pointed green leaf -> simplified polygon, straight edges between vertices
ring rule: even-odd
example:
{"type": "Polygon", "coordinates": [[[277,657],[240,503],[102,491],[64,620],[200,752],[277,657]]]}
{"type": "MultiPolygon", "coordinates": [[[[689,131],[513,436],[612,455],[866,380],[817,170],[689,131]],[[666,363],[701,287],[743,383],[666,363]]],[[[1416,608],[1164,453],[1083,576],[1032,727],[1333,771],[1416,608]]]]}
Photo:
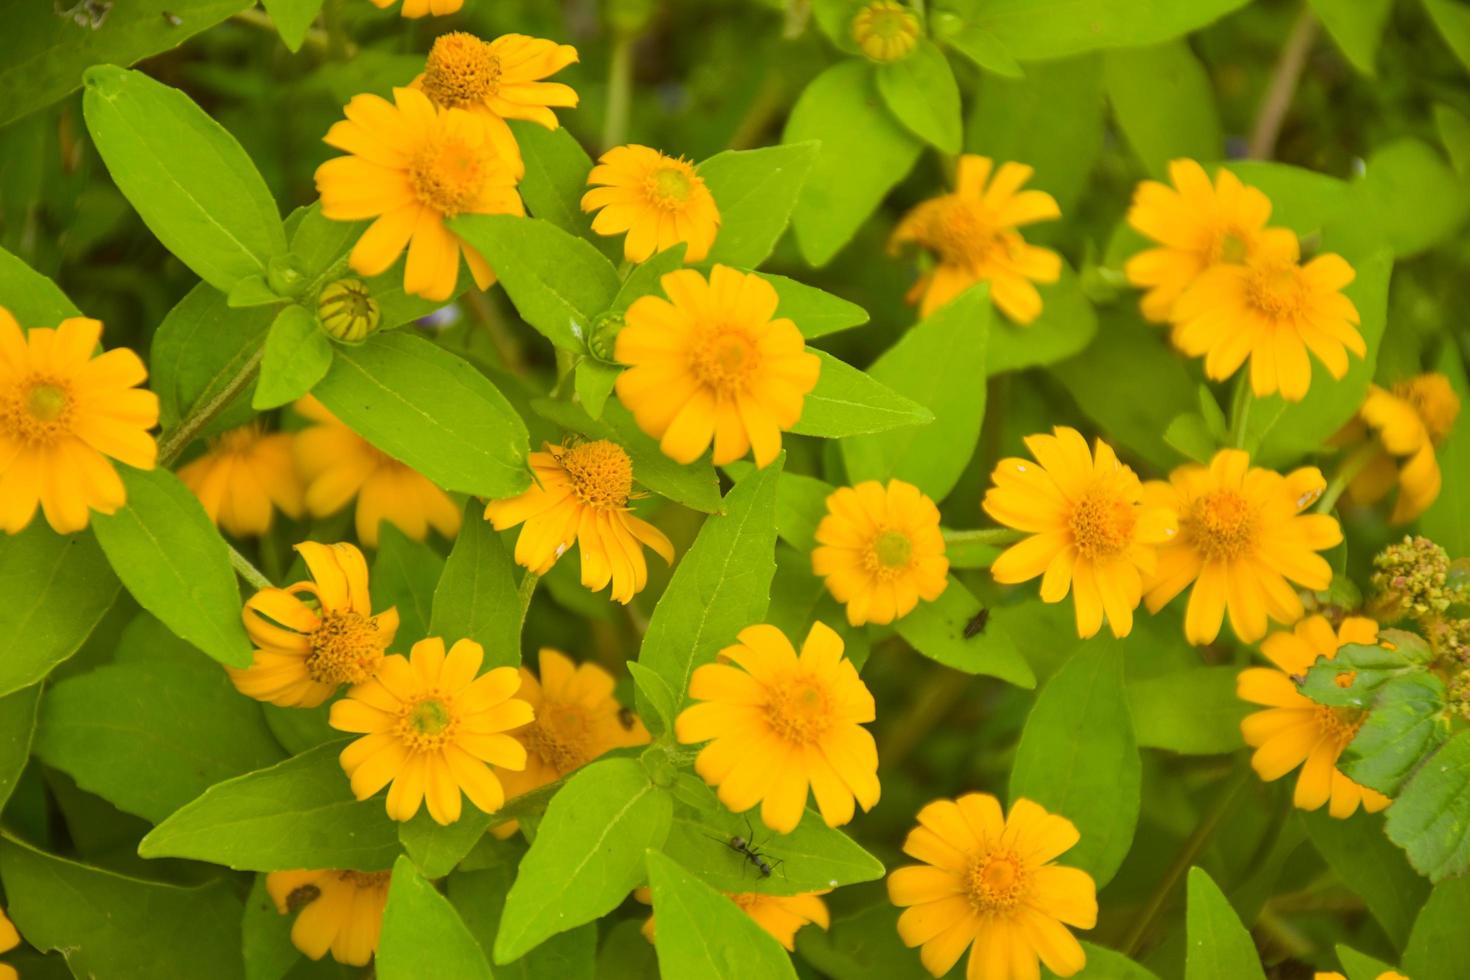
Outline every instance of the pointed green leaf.
{"type": "Polygon", "coordinates": [[[961,150],[962,128],[959,88],[944,53],[931,41],[921,38],[917,47],[905,57],[878,66],[876,72],[877,86],[888,108],[902,124],[915,135],[947,154],[956,154],[961,150]]]}
{"type": "Polygon", "coordinates": [[[400,856],[394,865],[375,963],[375,974],[382,980],[415,980],[428,976],[469,980],[492,980],[491,970],[479,945],[451,903],[419,874],[406,856],[400,856]]]}
{"type": "Polygon", "coordinates": [[[1455,980],[1470,956],[1470,933],[1464,926],[1470,919],[1470,879],[1462,877],[1438,883],[1417,917],[1402,960],[1404,972],[1416,980],[1455,980]]]}
{"type": "Polygon", "coordinates": [[[312,23],[321,9],[323,0],[262,0],[263,5],[269,13],[284,44],[293,53],[299,50],[312,23]]]}
{"type": "Polygon", "coordinates": [[[591,232],[592,215],[582,211],[579,201],[588,189],[587,180],[594,163],[576,139],[564,126],[550,131],[538,124],[522,120],[510,120],[527,170],[518,188],[531,214],[572,234],[592,241],[601,251],[621,256],[622,237],[603,237],[591,232]]]}
{"type": "Polygon", "coordinates": [[[1385,828],[1388,837],[1407,852],[1410,863],[1434,882],[1470,871],[1470,733],[1461,732],[1446,743],[1408,782],[1387,812],[1385,828]]]}
{"type": "Polygon", "coordinates": [[[1128,680],[1127,697],[1135,735],[1140,746],[1193,755],[1225,754],[1243,746],[1240,723],[1250,707],[1235,693],[1239,669],[1232,667],[1210,667],[1201,666],[1128,680]]]}
{"type": "Polygon", "coordinates": [[[42,689],[38,684],[0,697],[0,811],[9,799],[29,761],[42,689]]]}
{"type": "Polygon", "coordinates": [[[667,856],[651,850],[647,854],[648,875],[652,891],[654,911],[658,925],[655,938],[660,976],[729,980],[797,978],[789,958],[774,938],[736,905],[667,856]]]}
{"type": "Polygon", "coordinates": [[[964,635],[985,606],[952,574],[945,591],[932,602],[921,601],[915,609],[897,621],[894,628],[912,646],[921,653],[938,662],[966,673],[994,676],[1021,687],[1035,687],[1035,676],[1030,666],[1020,653],[1009,633],[1004,616],[992,613],[983,631],[971,636],[964,635]]]}
{"type": "Polygon", "coordinates": [[[1205,68],[1182,39],[1155,46],[1112,50],[1104,57],[1104,78],[1114,115],[1135,153],[1154,178],[1166,179],[1168,162],[1174,159],[1216,160],[1223,156],[1224,142],[1215,102],[1214,87],[1205,68]]]}
{"type": "Polygon", "coordinates": [[[1358,71],[1371,77],[1376,74],[1375,65],[1377,51],[1385,24],[1393,6],[1392,0],[1310,0],[1312,9],[1326,28],[1329,34],[1358,71]]]}
{"type": "MultiPolygon", "coordinates": [[[[182,418],[202,410],[219,398],[230,383],[260,353],[277,311],[266,307],[230,308],[223,293],[204,283],[197,284],[171,309],[157,330],[150,349],[150,385],[160,398],[160,423],[165,434],[173,431],[182,418]]],[[[249,392],[253,389],[253,382],[229,404],[201,434],[208,435],[247,422],[252,415],[249,392]]]]}
{"type": "Polygon", "coordinates": [[[1083,293],[1069,264],[1064,259],[1058,283],[1038,286],[1044,304],[1041,315],[1029,325],[1019,326],[997,310],[989,334],[987,370],[992,375],[1056,362],[1086,349],[1097,330],[1097,318],[1092,306],[1083,293]]]}
{"type": "Polygon", "coordinates": [[[1188,876],[1187,917],[1187,946],[1185,980],[1265,980],[1255,945],[1223,893],[1203,869],[1193,866],[1188,876]]]}
{"type": "MultiPolygon", "coordinates": [[[[594,969],[598,940],[597,923],[588,924],[552,937],[516,961],[495,966],[496,980],[592,980],[603,976],[594,969]]],[[[448,896],[488,959],[491,954],[503,912],[506,896],[513,882],[515,867],[507,863],[490,868],[456,872],[446,881],[448,896]]],[[[648,948],[648,941],[638,934],[638,941],[648,948]]]]}
{"type": "Polygon", "coordinates": [[[891,429],[928,424],[935,418],[930,410],[823,351],[811,350],[821,359],[821,371],[815,388],[805,396],[801,418],[791,431],[798,434],[835,438],[883,432],[891,429]]]}
{"type": "Polygon", "coordinates": [[[754,269],[767,259],[785,230],[798,197],[820,149],[817,142],[788,142],[782,145],[750,150],[727,150],[704,161],[698,166],[698,173],[714,197],[720,216],[720,227],[707,261],[754,269]]]}
{"type": "Polygon", "coordinates": [[[1428,897],[1431,887],[1409,864],[1404,853],[1384,836],[1384,817],[1361,812],[1345,820],[1332,817],[1324,809],[1312,812],[1300,811],[1298,815],[1305,825],[1312,844],[1332,869],[1365,903],[1396,948],[1402,949],[1408,941],[1416,913],[1428,897]]]}
{"type": "MultiPolygon", "coordinates": [[[[395,526],[384,522],[381,526],[378,552],[373,561],[369,580],[374,609],[396,607],[400,618],[400,626],[394,648],[406,651],[414,643],[430,635],[429,625],[434,593],[446,562],[427,543],[411,540],[395,526]]],[[[443,636],[449,644],[464,637],[436,634],[443,636]]]]}
{"type": "Polygon", "coordinates": [[[966,20],[989,31],[1014,57],[1023,62],[1047,60],[1094,49],[1154,44],[1193,32],[1245,4],[1248,0],[1155,0],[1145,6],[1131,0],[967,0],[973,15],[966,20]]]}
{"type": "Polygon", "coordinates": [[[333,346],[315,315],[298,305],[291,305],[282,310],[273,322],[266,339],[260,375],[251,404],[258,412],[272,409],[304,397],[325,375],[332,364],[333,346]]]}
{"type": "Polygon", "coordinates": [[[38,326],[56,326],[61,320],[79,315],[77,308],[51,279],[35,271],[21,259],[0,247],[0,307],[7,309],[23,328],[38,326]]]}
{"type": "Polygon", "coordinates": [[[793,321],[806,339],[812,339],[867,323],[870,315],[862,307],[819,289],[786,277],[762,272],[762,276],[776,289],[778,297],[777,315],[793,321]]]}
{"type": "Polygon", "coordinates": [[[513,561],[503,542],[483,516],[483,506],[473,501],[467,504],[461,529],[433,593],[432,612],[429,622],[429,635],[470,639],[481,644],[485,651],[484,671],[499,666],[518,666],[521,661],[520,639],[521,621],[517,576],[513,561]]]}

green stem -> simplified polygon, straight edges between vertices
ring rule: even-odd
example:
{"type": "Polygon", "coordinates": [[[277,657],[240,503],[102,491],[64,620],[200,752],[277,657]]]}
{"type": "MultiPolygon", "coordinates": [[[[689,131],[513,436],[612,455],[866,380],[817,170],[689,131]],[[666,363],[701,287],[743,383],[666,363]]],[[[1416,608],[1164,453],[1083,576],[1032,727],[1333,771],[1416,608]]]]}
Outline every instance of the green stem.
{"type": "Polygon", "coordinates": [[[1317,513],[1330,514],[1342,494],[1362,470],[1377,454],[1379,450],[1376,442],[1371,442],[1357,450],[1344,461],[1329,484],[1315,509],[1317,513]]]}
{"type": "Polygon", "coordinates": [[[227,544],[229,551],[229,559],[232,566],[241,577],[258,590],[273,587],[273,583],[233,546],[227,544]]]}
{"type": "Polygon", "coordinates": [[[349,58],[351,45],[342,23],[342,0],[327,0],[322,8],[322,20],[327,38],[327,56],[333,61],[343,61],[349,58]]]}
{"type": "Polygon", "coordinates": [[[1000,546],[1013,543],[1022,539],[1026,533],[1015,529],[1002,527],[998,528],[958,530],[946,528],[942,529],[942,537],[947,546],[952,545],[975,544],[1000,546]]]}
{"type": "Polygon", "coordinates": [[[635,39],[632,35],[620,32],[614,40],[610,56],[607,101],[602,141],[604,151],[620,145],[626,141],[629,122],[632,82],[632,50],[635,39]]]}
{"type": "Polygon", "coordinates": [[[263,343],[216,394],[205,402],[197,405],[184,417],[174,429],[160,438],[158,448],[158,465],[165,468],[171,466],[194,439],[211,422],[248,386],[258,373],[264,351],[263,343]]]}
{"type": "Polygon", "coordinates": [[[1229,445],[1240,450],[1245,448],[1250,412],[1254,399],[1254,395],[1247,371],[1242,371],[1238,378],[1232,402],[1231,424],[1229,434],[1229,445]]]}
{"type": "Polygon", "coordinates": [[[523,575],[518,592],[520,611],[520,622],[523,627],[535,591],[540,578],[536,573],[528,571],[523,575]]]}

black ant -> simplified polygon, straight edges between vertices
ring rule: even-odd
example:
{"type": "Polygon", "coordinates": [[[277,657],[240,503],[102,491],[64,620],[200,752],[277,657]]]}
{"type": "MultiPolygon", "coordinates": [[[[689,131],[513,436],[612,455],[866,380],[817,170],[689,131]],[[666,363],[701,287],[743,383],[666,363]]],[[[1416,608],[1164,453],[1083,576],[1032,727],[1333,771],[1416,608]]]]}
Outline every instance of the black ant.
{"type": "Polygon", "coordinates": [[[963,635],[966,640],[984,632],[990,615],[990,610],[983,606],[980,611],[969,621],[964,630],[963,635]]]}
{"type": "MultiPolygon", "coordinates": [[[[727,840],[713,835],[706,835],[741,855],[744,860],[756,868],[761,879],[769,878],[775,870],[780,868],[785,860],[777,859],[773,865],[754,842],[738,835],[731,836],[727,840]]],[[[747,834],[751,832],[747,817],[747,834]]]]}

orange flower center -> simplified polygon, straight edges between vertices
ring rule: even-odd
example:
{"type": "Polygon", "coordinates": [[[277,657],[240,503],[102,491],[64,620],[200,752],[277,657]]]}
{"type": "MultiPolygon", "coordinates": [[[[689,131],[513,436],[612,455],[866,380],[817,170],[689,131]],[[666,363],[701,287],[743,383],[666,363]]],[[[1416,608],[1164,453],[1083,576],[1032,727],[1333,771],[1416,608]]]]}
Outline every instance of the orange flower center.
{"type": "Polygon", "coordinates": [[[766,719],[772,730],[785,742],[795,747],[817,744],[833,725],[833,708],[828,691],[815,678],[793,675],[786,680],[770,687],[765,710],[766,719]]]}
{"type": "Polygon", "coordinates": [[[608,440],[597,440],[580,444],[562,452],[559,461],[571,481],[574,495],[586,506],[598,509],[624,509],[632,492],[633,478],[632,461],[620,446],[608,440]]]}
{"type": "Polygon", "coordinates": [[[350,884],[354,887],[360,889],[385,888],[389,883],[391,872],[387,871],[375,872],[364,872],[345,870],[337,872],[339,879],[350,884]]]}
{"type": "Polygon", "coordinates": [[[310,634],[311,651],[306,658],[306,670],[314,681],[331,685],[360,683],[372,676],[383,656],[383,645],[376,622],[354,611],[324,613],[320,626],[310,634]]]}
{"type": "Polygon", "coordinates": [[[1283,319],[1301,315],[1307,305],[1308,294],[1296,263],[1283,261],[1269,261],[1253,265],[1247,272],[1246,285],[1246,301],[1248,305],[1269,319],[1283,319]]]}
{"type": "Polygon", "coordinates": [[[1011,912],[1028,896],[1031,885],[1031,873],[1018,854],[1008,849],[994,849],[970,864],[965,877],[966,894],[973,909],[981,915],[1011,912]]]}
{"type": "Polygon", "coordinates": [[[0,423],[13,439],[32,447],[48,446],[70,432],[74,413],[74,399],[69,384],[59,379],[34,376],[22,380],[8,393],[0,407],[0,423]]]}
{"type": "Polygon", "coordinates": [[[1438,444],[1449,432],[1459,413],[1460,407],[1459,399],[1446,376],[1436,373],[1428,373],[1396,383],[1392,389],[1394,395],[1408,402],[1420,418],[1433,441],[1438,444]]]}
{"type": "Polygon", "coordinates": [[[863,557],[865,569],[869,574],[885,580],[893,578],[907,570],[911,561],[913,549],[912,539],[903,532],[891,529],[881,530],[871,540],[869,546],[863,557]]]}
{"type": "Polygon", "coordinates": [[[653,206],[668,211],[680,211],[688,201],[693,188],[693,176],[688,164],[676,160],[669,165],[661,167],[650,174],[645,181],[645,190],[648,200],[653,206]]]}
{"type": "Polygon", "coordinates": [[[1132,541],[1137,520],[1136,512],[1131,503],[1107,485],[1100,483],[1093,485],[1073,506],[1068,522],[1076,549],[1081,556],[1088,559],[1104,559],[1116,556],[1126,549],[1132,541]]]}
{"type": "Polygon", "coordinates": [[[732,397],[744,389],[761,362],[755,340],[743,329],[732,326],[715,326],[702,331],[693,344],[691,354],[691,368],[700,382],[720,394],[732,397]]]}
{"type": "Polygon", "coordinates": [[[470,144],[458,136],[440,135],[428,141],[409,164],[409,178],[414,194],[420,203],[450,218],[469,209],[481,195],[490,167],[491,152],[482,146],[470,144]]]}
{"type": "Polygon", "coordinates": [[[1238,492],[1226,489],[1216,489],[1208,492],[1191,502],[1180,519],[1180,530],[1191,545],[1207,560],[1232,560],[1248,554],[1255,549],[1258,530],[1258,510],[1238,492]]]}
{"type": "Polygon", "coordinates": [[[592,760],[592,737],[590,716],[581,704],[547,701],[540,706],[532,723],[515,734],[529,752],[560,774],[567,774],[592,760]]]}
{"type": "Polygon", "coordinates": [[[445,108],[455,108],[481,103],[498,93],[502,71],[500,60],[491,50],[490,46],[479,38],[463,32],[454,32],[440,36],[431,47],[420,86],[432,101],[445,108]]]}
{"type": "Polygon", "coordinates": [[[418,752],[433,751],[452,741],[458,731],[458,719],[454,713],[452,703],[435,692],[415,697],[401,708],[393,734],[411,751],[418,752]]]}
{"type": "Polygon", "coordinates": [[[928,224],[927,244],[936,252],[943,263],[968,267],[978,266],[993,257],[1002,258],[1011,254],[1018,236],[994,225],[978,205],[951,195],[940,200],[928,224]]]}
{"type": "MultiPolygon", "coordinates": [[[[1316,725],[1321,736],[1333,741],[1339,754],[1351,742],[1366,719],[1365,713],[1359,710],[1350,708],[1337,708],[1324,705],[1315,705],[1314,709],[1316,725]]],[[[1346,686],[1343,682],[1344,677],[1348,678],[1347,683],[1351,684],[1351,674],[1344,674],[1337,678],[1339,686],[1346,686]]]]}

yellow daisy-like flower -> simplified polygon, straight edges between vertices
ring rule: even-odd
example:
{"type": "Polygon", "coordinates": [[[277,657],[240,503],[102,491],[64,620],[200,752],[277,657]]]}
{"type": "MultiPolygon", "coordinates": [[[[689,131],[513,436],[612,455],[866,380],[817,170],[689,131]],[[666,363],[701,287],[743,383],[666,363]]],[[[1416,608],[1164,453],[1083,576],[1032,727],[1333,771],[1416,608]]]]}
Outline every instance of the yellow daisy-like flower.
{"type": "Polygon", "coordinates": [[[1086,954],[1067,926],[1090,930],[1097,922],[1095,881],[1086,872],[1052,862],[1077,843],[1080,837],[1073,823],[1024,798],[1016,800],[1005,817],[995,796],[973,792],[954,800],[938,800],[919,810],[918,825],[907,836],[903,852],[924,863],[895,869],[888,877],[890,901],[904,909],[897,924],[900,937],[910,947],[921,946],[920,961],[935,978],[945,975],[968,949],[967,980],[1035,980],[1039,975],[1038,960],[1059,977],[1070,977],[1083,969],[1086,954]]]}
{"type": "Polygon", "coordinates": [[[293,945],[312,960],[319,960],[330,950],[334,961],[353,966],[366,966],[376,952],[389,890],[391,872],[366,872],[335,870],[296,870],[268,873],[266,887],[279,915],[297,914],[290,933],[293,945]]]}
{"type": "Polygon", "coordinates": [[[760,802],[762,822],[779,833],[789,833],[800,823],[810,789],[827,826],[840,826],[852,820],[855,800],[866,811],[879,801],[876,746],[871,734],[860,725],[875,720],[875,702],[851,662],[843,657],[843,641],[830,627],[814,623],[798,656],[790,641],[776,627],[762,623],[740,630],[737,643],[720,651],[719,662],[698,667],[691,678],[689,696],[702,702],[685,709],[676,720],[676,736],[682,744],[709,742],[696,756],[695,771],[718,790],[719,799],[734,813],[746,812],[760,802]]]}
{"type": "MultiPolygon", "coordinates": [[[[540,680],[522,665],[519,697],[531,705],[535,718],[524,727],[508,732],[526,748],[526,764],[523,770],[498,772],[507,797],[519,796],[564,777],[614,748],[648,744],[651,738],[641,721],[614,698],[615,678],[600,666],[590,663],[577,664],[559,651],[543,647],[539,653],[540,680]]],[[[496,836],[509,836],[518,825],[514,820],[495,828],[496,836]]]]}
{"type": "Polygon", "coordinates": [[[1350,482],[1345,495],[1354,503],[1368,506],[1384,498],[1397,484],[1399,491],[1389,521],[1397,525],[1410,522],[1427,510],[1441,492],[1442,479],[1435,448],[1447,437],[1460,411],[1460,400],[1444,374],[1428,373],[1396,383],[1390,390],[1372,385],[1358,416],[1334,441],[1351,445],[1376,441],[1357,450],[1369,454],[1366,462],[1350,482]]]}
{"type": "Polygon", "coordinates": [[[1145,585],[1147,607],[1155,613],[1193,582],[1185,619],[1185,634],[1191,644],[1213,643],[1227,610],[1234,633],[1242,642],[1253,642],[1265,636],[1268,618],[1286,625],[1304,615],[1300,598],[1290,582],[1313,592],[1329,587],[1333,570],[1318,552],[1330,549],[1343,539],[1337,520],[1328,515],[1302,513],[1322,495],[1326,483],[1317,467],[1302,467],[1285,476],[1251,465],[1245,451],[1219,450],[1208,467],[1192,463],[1174,470],[1167,482],[1151,481],[1143,486],[1143,504],[1177,513],[1179,534],[1159,549],[1156,573],[1145,585]]]}
{"type": "Polygon", "coordinates": [[[257,422],[228,431],[211,440],[206,452],[178,470],[178,476],[200,500],[211,520],[235,537],[265,535],[272,525],[275,507],[292,518],[299,518],[304,510],[304,493],[295,465],[292,449],[293,436],[288,433],[267,434],[257,422]]]}
{"type": "Polygon", "coordinates": [[[586,213],[600,209],[591,226],[599,235],[611,236],[625,233],[624,254],[629,261],[640,262],[679,243],[687,243],[686,262],[699,262],[707,256],[720,226],[720,214],[714,198],[692,164],[682,158],[672,158],[644,145],[627,145],[613,148],[602,155],[586,180],[593,188],[582,197],[581,206],[586,213]]]}
{"type": "MultiPolygon", "coordinates": [[[[21,938],[16,928],[4,911],[0,909],[0,952],[6,952],[19,946],[21,938]]],[[[7,964],[0,963],[0,980],[18,980],[18,971],[13,967],[7,964]]]]}
{"type": "Polygon", "coordinates": [[[355,528],[362,545],[377,548],[380,523],[386,521],[414,540],[423,541],[431,527],[449,539],[458,534],[463,514],[452,498],[417,471],[382,452],[339,420],[316,398],[310,395],[294,404],[297,412],[317,423],[297,433],[294,446],[297,465],[305,483],[305,506],[314,517],[334,515],[356,497],[355,528]]]}
{"type": "MultiPolygon", "coordinates": [[[[1329,804],[1329,815],[1345,820],[1361,805],[1369,812],[1382,811],[1391,801],[1387,796],[1355,782],[1336,767],[1339,758],[1367,717],[1363,710],[1320,705],[1302,694],[1293,678],[1304,676],[1320,656],[1332,660],[1343,645],[1377,643],[1378,625],[1371,619],[1356,616],[1345,619],[1335,633],[1327,618],[1317,614],[1298,621],[1291,632],[1274,632],[1261,645],[1261,651],[1277,669],[1257,667],[1241,671],[1236,691],[1241,699],[1267,707],[1242,719],[1241,728],[1245,742],[1256,749],[1251,765],[1264,781],[1275,781],[1300,766],[1293,804],[1307,811],[1329,804]]],[[[1343,674],[1338,683],[1351,684],[1352,674],[1343,674]]]]}
{"type": "Polygon", "coordinates": [[[815,387],[822,363],[806,346],[802,335],[790,318],[774,318],[779,299],[773,286],[761,277],[716,264],[708,280],[696,270],[678,270],[662,277],[661,286],[670,299],[644,295],[625,312],[626,326],[616,335],[615,360],[630,367],[617,377],[616,392],[645,433],[660,440],[661,451],[681,464],[696,461],[713,442],[713,461],[717,466],[733,462],[752,449],[756,464],[764,468],[780,454],[782,432],[796,425],[806,396],[815,387]]]}
{"type": "Polygon", "coordinates": [[[948,585],[949,564],[941,531],[939,511],[931,500],[910,483],[894,479],[885,485],[874,480],[836,490],[826,498],[826,514],[817,526],[812,561],[813,573],[823,578],[830,594],[845,605],[849,624],[857,626],[867,623],[887,624],[910,613],[920,600],[935,601],[948,585]]]}
{"type": "Polygon", "coordinates": [[[580,546],[582,584],[595,593],[611,584],[612,599],[627,604],[647,584],[647,566],[640,544],[649,548],[671,564],[674,558],[673,544],[661,531],[631,513],[628,503],[633,494],[634,473],[631,460],[623,448],[607,439],[566,446],[545,445],[545,451],[528,455],[535,479],[529,490],[514,498],[486,503],[485,517],[499,531],[524,523],[515,548],[515,561],[537,575],[547,574],[558,558],[575,544],[580,546]]]}
{"type": "Polygon", "coordinates": [[[1038,434],[1024,440],[1037,462],[1016,458],[1001,459],[992,473],[993,486],[986,494],[982,507],[997,522],[1030,534],[1001,554],[990,567],[994,579],[1001,584],[1014,584],[1042,576],[1040,595],[1048,603],[1059,602],[1072,592],[1079,637],[1095,636],[1106,616],[1113,636],[1128,636],[1141,595],[1143,579],[1155,570],[1156,548],[1176,535],[1177,515],[1167,508],[1142,504],[1143,487],[1131,468],[1120,463],[1111,447],[1099,439],[1092,452],[1075,428],[1055,427],[1052,435],[1038,434]]]}
{"type": "MultiPolygon", "coordinates": [[[[830,927],[830,916],[826,905],[820,896],[827,894],[829,890],[786,896],[757,893],[723,893],[728,898],[789,951],[795,951],[795,935],[804,925],[815,924],[824,930],[830,927]]],[[[655,941],[656,917],[651,915],[644,922],[641,932],[649,942],[655,941]]],[[[651,891],[645,886],[634,890],[635,899],[645,904],[651,904],[651,891]]]]}
{"type": "Polygon", "coordinates": [[[157,395],[134,387],[146,380],[147,371],[137,353],[122,347],[93,357],[103,329],[100,321],[80,317],[63,320],[56,328],[36,327],[25,333],[8,310],[0,305],[0,528],[12,535],[20,532],[31,522],[39,505],[52,529],[65,535],[86,529],[91,510],[112,515],[126,502],[126,490],[109,457],[139,469],[153,469],[158,453],[150,431],[159,418],[157,395]]]}
{"type": "Polygon", "coordinates": [[[1034,172],[1030,166],[1012,162],[1003,163],[992,178],[993,162],[988,158],[967,153],[959,159],[956,191],[920,203],[905,215],[890,238],[890,251],[895,253],[911,242],[932,253],[936,264],[919,278],[906,297],[910,303],[918,302],[921,316],[927,316],[978,282],[989,282],[992,302],[1009,318],[1020,325],[1031,324],[1040,314],[1044,305],[1034,282],[1051,283],[1059,279],[1062,259],[1053,251],[1028,244],[1017,228],[1061,216],[1056,200],[1042,190],[1020,190],[1034,172]]]}
{"type": "Polygon", "coordinates": [[[920,31],[918,20],[912,10],[894,0],[875,0],[858,11],[851,23],[851,36],[865,56],[874,62],[885,63],[901,60],[917,47],[920,31]]]}
{"type": "MultiPolygon", "coordinates": [[[[417,19],[428,15],[441,16],[457,13],[462,7],[465,0],[403,0],[401,15],[406,18],[417,19]]],[[[371,0],[379,9],[386,9],[398,0],[371,0]]]]}
{"type": "Polygon", "coordinates": [[[1200,164],[1187,158],[1169,162],[1170,185],[1151,180],[1142,181],[1135,191],[1127,219],[1131,227],[1159,244],[1128,259],[1123,270],[1130,284],[1147,290],[1141,302],[1142,313],[1152,322],[1167,322],[1179,297],[1207,270],[1221,263],[1240,263],[1257,253],[1271,213],[1271,202],[1260,190],[1243,184],[1233,173],[1221,167],[1213,184],[1200,164]]]}
{"type": "Polygon", "coordinates": [[[422,90],[395,87],[393,103],[371,93],[355,96],[343,110],[347,118],[334,124],[323,141],[349,154],[323,163],[314,174],[324,216],[344,221],[374,220],[350,252],[349,265],[356,272],[369,277],[385,272],[407,248],[403,290],[431,300],[447,300],[455,293],[461,251],[479,288],[486,289],[494,280],[493,270],[479,253],[447,228],[445,221],[461,214],[525,214],[517,188],[520,153],[507,127],[490,125],[467,109],[436,107],[422,90]]]}
{"type": "Polygon", "coordinates": [[[344,748],[339,758],[356,798],[363,801],[391,783],[385,806],[390,819],[409,821],[425,801],[432,820],[444,826],[459,820],[463,793],[483,813],[492,814],[504,804],[504,789],[491,767],[516,770],[526,766],[527,752],[520,742],[505,733],[525,725],[534,717],[530,703],[512,697],[522,682],[517,668],[498,667],[477,678],[483,659],[483,647],[471,640],[459,640],[446,653],[443,639],[432,636],[413,645],[410,659],[397,654],[384,657],[374,677],[350,689],[345,697],[332,705],[329,722],[337,730],[365,734],[344,748]]]}
{"type": "Polygon", "coordinates": [[[1340,379],[1348,372],[1348,351],[1363,358],[1367,346],[1358,330],[1359,314],[1354,304],[1340,291],[1356,277],[1353,268],[1340,256],[1328,253],[1301,265],[1299,243],[1294,233],[1284,229],[1265,229],[1243,263],[1219,263],[1205,271],[1178,298],[1173,307],[1173,343],[1188,356],[1203,357],[1206,376],[1216,380],[1228,379],[1249,359],[1252,390],[1259,397],[1279,392],[1286,401],[1300,401],[1309,390],[1311,371],[1308,350],[1320,360],[1334,379],[1340,379]]]}
{"type": "Polygon", "coordinates": [[[246,696],[285,707],[316,707],[333,695],[344,684],[357,684],[372,676],[396,634],[400,619],[395,608],[372,614],[367,565],[360,550],[347,542],[330,545],[304,541],[294,547],[305,561],[311,579],[282,588],[262,588],[245,603],[242,617],[247,632],[256,647],[250,668],[226,668],[236,688],[246,696]]]}

